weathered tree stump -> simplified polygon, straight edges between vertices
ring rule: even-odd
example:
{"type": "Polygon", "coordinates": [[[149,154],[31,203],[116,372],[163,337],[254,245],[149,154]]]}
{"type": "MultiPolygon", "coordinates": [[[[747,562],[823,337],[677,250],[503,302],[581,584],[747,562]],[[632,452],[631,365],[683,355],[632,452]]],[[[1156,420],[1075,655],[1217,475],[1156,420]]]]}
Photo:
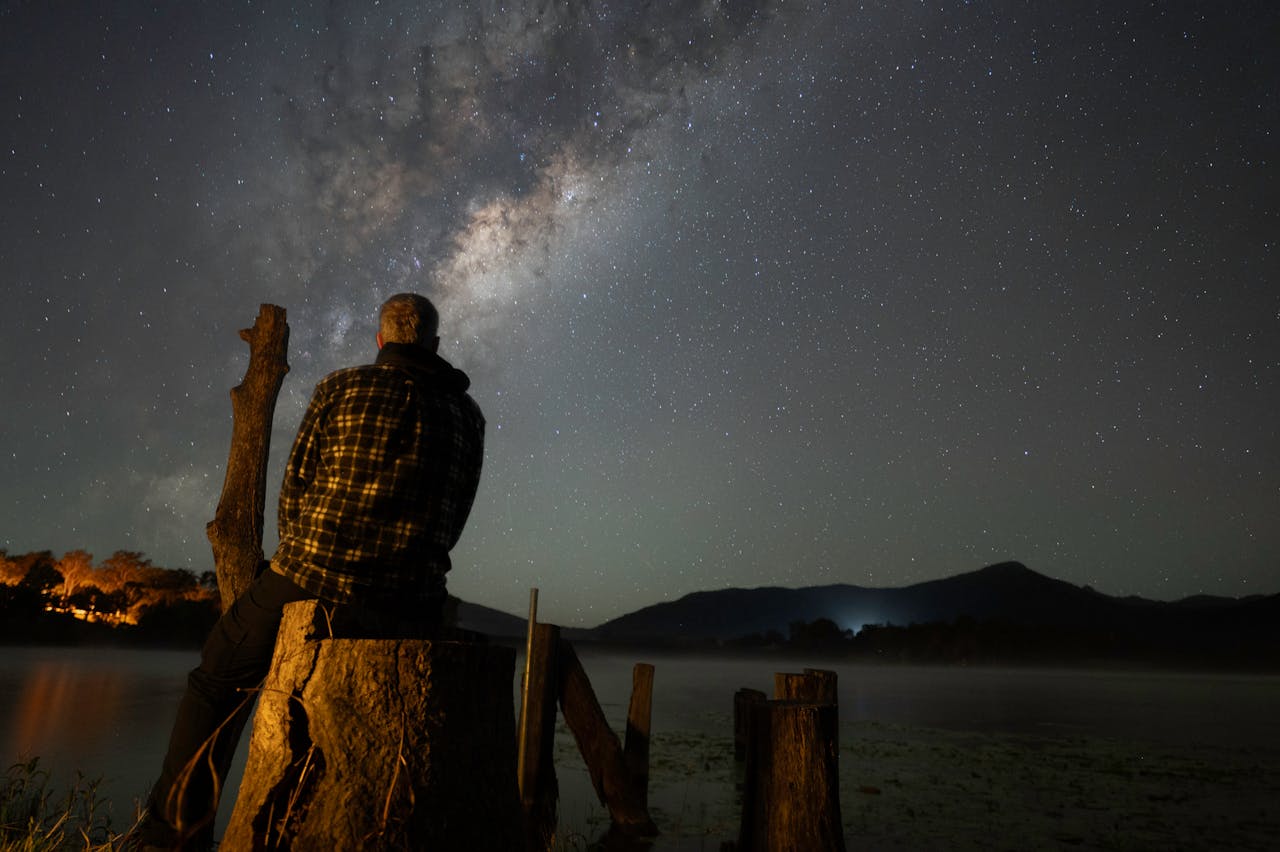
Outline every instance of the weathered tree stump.
{"type": "Polygon", "coordinates": [[[516,784],[515,723],[511,695],[515,653],[510,648],[450,641],[330,638],[324,609],[313,600],[287,605],[270,673],[260,696],[244,779],[221,847],[236,850],[454,849],[506,851],[523,849],[522,816],[516,784]]]}

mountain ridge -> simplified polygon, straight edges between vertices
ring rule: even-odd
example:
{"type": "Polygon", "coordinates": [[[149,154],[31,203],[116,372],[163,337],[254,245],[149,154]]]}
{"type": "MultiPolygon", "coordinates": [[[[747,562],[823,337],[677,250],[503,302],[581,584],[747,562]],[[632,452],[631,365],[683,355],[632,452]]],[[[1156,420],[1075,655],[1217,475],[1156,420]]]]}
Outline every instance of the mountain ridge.
{"type": "MultiPolygon", "coordinates": [[[[1116,647],[1163,653],[1214,654],[1220,657],[1245,656],[1265,659],[1273,647],[1280,662],[1280,595],[1251,595],[1241,598],[1199,594],[1168,602],[1134,596],[1113,596],[1036,572],[1020,562],[1008,561],[945,577],[902,586],[872,587],[840,583],[794,588],[773,585],[693,591],[676,600],[652,604],[589,628],[572,629],[570,638],[579,641],[658,646],[699,646],[731,644],[752,637],[784,642],[793,625],[828,620],[839,630],[856,636],[866,626],[948,624],[962,620],[1013,625],[1020,629],[1102,639],[1116,647]]],[[[525,620],[499,611],[464,603],[460,609],[460,623],[498,636],[524,636],[525,620]],[[483,627],[476,627],[478,614],[484,614],[483,627]]]]}

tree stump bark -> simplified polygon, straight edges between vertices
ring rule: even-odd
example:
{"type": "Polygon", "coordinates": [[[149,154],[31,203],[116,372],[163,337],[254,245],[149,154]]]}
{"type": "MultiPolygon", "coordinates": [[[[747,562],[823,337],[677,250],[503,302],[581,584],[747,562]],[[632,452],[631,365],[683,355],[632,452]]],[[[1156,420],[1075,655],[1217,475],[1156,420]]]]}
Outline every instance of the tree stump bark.
{"type": "Polygon", "coordinates": [[[288,328],[285,309],[274,305],[263,304],[253,327],[239,331],[240,337],[250,345],[250,359],[242,383],[231,390],[233,418],[232,435],[224,483],[214,519],[207,524],[206,533],[212,548],[223,613],[245,591],[256,575],[263,559],[262,536],[264,517],[266,476],[273,416],[280,387],[289,368],[287,362],[288,328]]]}
{"type": "Polygon", "coordinates": [[[516,784],[515,726],[512,692],[515,652],[503,647],[447,641],[329,638],[324,608],[312,600],[287,605],[270,673],[261,692],[243,783],[221,846],[234,850],[449,849],[507,852],[523,848],[522,816],[516,784]]]}

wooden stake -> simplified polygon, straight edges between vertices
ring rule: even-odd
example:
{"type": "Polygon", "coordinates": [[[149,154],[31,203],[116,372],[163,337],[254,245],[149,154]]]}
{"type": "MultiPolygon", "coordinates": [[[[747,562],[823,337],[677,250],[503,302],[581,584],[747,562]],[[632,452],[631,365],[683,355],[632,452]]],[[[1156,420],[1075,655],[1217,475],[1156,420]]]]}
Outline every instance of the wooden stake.
{"type": "Polygon", "coordinates": [[[530,599],[523,678],[521,682],[521,694],[520,713],[517,737],[518,742],[517,765],[517,776],[521,785],[521,795],[524,796],[526,749],[528,737],[527,724],[529,713],[530,691],[530,676],[537,611],[538,589],[535,587],[530,589],[530,599]]]}
{"type": "Polygon", "coordinates": [[[654,666],[646,663],[637,663],[633,668],[633,688],[630,700],[624,744],[624,759],[628,772],[630,785],[640,805],[647,811],[647,789],[649,774],[649,756],[654,666]]]}
{"type": "Polygon", "coordinates": [[[522,713],[522,735],[521,750],[525,757],[519,773],[519,787],[524,814],[526,843],[529,852],[539,852],[553,848],[556,839],[558,786],[554,763],[554,744],[557,685],[557,654],[560,643],[560,627],[549,624],[536,624],[529,645],[526,681],[528,700],[522,713]]]}

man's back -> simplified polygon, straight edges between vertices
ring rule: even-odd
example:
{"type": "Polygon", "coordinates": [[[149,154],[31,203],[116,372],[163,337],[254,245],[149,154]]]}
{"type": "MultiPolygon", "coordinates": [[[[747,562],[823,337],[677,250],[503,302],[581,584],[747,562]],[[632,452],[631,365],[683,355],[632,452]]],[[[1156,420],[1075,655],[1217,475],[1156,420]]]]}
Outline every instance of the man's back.
{"type": "Polygon", "coordinates": [[[450,566],[448,553],[460,536],[477,490],[483,454],[484,419],[476,403],[465,393],[470,380],[435,354],[415,346],[386,343],[375,364],[341,370],[325,378],[316,389],[288,461],[279,507],[280,542],[272,567],[323,599],[342,603],[370,592],[427,598],[443,595],[444,577],[450,566]]]}

